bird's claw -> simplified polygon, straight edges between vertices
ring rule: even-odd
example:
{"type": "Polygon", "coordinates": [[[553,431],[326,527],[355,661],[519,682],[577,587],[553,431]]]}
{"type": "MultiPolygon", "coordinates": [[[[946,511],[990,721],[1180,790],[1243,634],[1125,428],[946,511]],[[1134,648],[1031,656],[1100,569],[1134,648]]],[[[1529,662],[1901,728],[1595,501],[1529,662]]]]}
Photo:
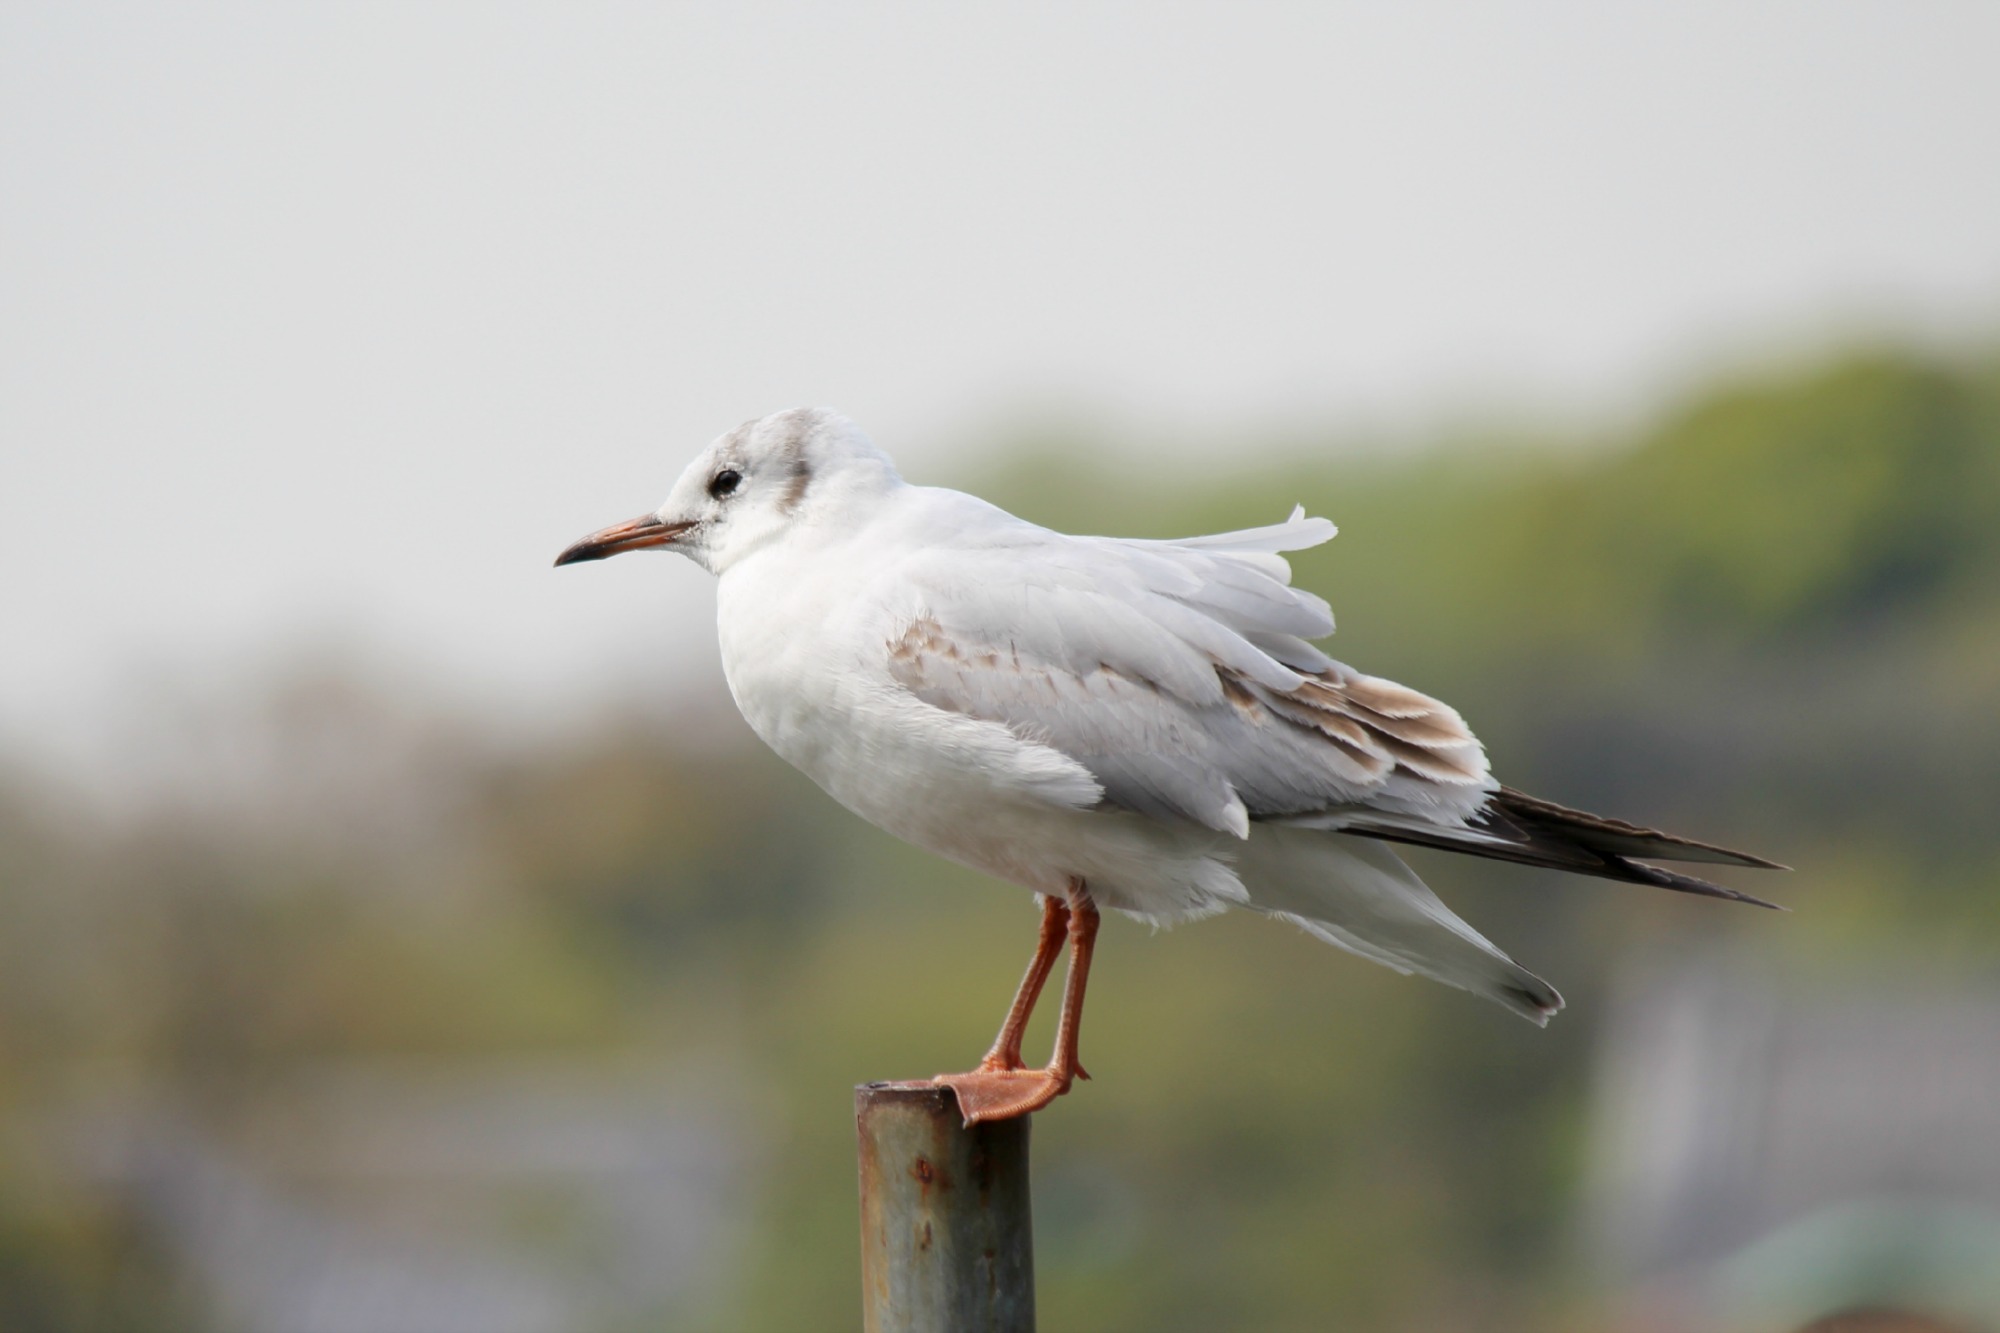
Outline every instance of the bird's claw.
{"type": "Polygon", "coordinates": [[[1051,1069],[989,1069],[984,1067],[970,1072],[935,1076],[933,1083],[951,1088],[957,1098],[967,1128],[982,1122],[1014,1118],[1041,1109],[1069,1090],[1071,1079],[1051,1069]]]}

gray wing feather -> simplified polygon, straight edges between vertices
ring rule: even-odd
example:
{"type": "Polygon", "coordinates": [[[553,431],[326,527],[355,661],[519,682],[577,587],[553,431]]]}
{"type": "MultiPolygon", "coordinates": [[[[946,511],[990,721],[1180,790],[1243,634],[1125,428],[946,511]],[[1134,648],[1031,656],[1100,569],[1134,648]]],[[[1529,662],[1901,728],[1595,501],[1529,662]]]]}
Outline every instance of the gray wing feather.
{"type": "Polygon", "coordinates": [[[1332,615],[1323,600],[1289,587],[1289,565],[1276,553],[1326,541],[1333,526],[1296,515],[1287,524],[1178,542],[1134,542],[1044,534],[1027,561],[1016,543],[985,560],[975,551],[917,575],[916,602],[890,632],[889,669],[899,684],[930,705],[1000,724],[1076,759],[1100,782],[1109,805],[1246,837],[1249,819],[1296,816],[1333,807],[1367,806],[1457,824],[1477,810],[1491,784],[1479,745],[1453,710],[1412,690],[1350,671],[1304,641],[1332,631],[1332,615]]]}

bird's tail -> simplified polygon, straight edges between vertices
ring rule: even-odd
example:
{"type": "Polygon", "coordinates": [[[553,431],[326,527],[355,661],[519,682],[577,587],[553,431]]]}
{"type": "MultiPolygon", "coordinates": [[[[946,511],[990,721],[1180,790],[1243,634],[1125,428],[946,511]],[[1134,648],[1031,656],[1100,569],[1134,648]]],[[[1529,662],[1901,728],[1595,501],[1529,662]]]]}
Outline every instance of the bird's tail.
{"type": "Polygon", "coordinates": [[[1298,926],[1320,939],[1405,974],[1417,973],[1484,997],[1541,1026],[1564,1005],[1561,997],[1549,984],[1519,966],[1457,916],[1386,846],[1376,840],[1262,823],[1238,849],[1235,868],[1254,909],[1298,926]]]}

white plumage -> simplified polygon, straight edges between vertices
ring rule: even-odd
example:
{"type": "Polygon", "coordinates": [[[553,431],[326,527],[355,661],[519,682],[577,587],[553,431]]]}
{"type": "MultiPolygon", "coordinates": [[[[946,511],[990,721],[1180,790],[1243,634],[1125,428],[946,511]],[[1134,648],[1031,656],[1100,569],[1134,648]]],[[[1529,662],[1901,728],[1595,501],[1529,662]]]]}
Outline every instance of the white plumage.
{"type": "Polygon", "coordinates": [[[578,542],[559,563],[650,545],[681,551],[718,575],[721,654],[734,699],[758,736],[850,809],[908,842],[1056,898],[1083,886],[1094,903],[1162,924],[1244,907],[1289,921],[1352,953],[1483,995],[1540,1024],[1563,1005],[1560,996],[1450,912],[1382,840],[1412,841],[1736,898],[1742,895],[1625,859],[1623,851],[1764,865],[1754,859],[1519,797],[1494,782],[1479,742],[1446,704],[1335,663],[1310,642],[1334,631],[1327,603],[1291,585],[1286,553],[1330,540],[1334,525],[1299,511],[1271,527],[1164,542],[1071,536],[1041,528],[960,492],[910,485],[852,423],[827,410],[800,409],[751,422],[720,438],[688,468],[658,512],[578,542]]]}

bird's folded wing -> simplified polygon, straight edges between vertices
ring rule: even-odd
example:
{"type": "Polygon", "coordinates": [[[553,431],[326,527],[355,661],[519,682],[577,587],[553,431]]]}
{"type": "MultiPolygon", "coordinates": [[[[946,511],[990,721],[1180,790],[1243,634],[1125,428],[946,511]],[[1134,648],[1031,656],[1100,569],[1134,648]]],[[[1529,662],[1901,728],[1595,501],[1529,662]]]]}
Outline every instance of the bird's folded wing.
{"type": "Polygon", "coordinates": [[[1025,741],[1052,747],[1090,770],[1111,806],[1246,836],[1249,820],[1361,804],[1454,822],[1475,811],[1491,784],[1479,745],[1453,710],[1412,690],[1352,672],[1306,642],[1332,631],[1332,615],[1322,600],[1288,586],[1289,567],[1277,552],[1316,544],[1332,535],[1331,524],[1297,515],[1285,525],[1173,543],[1039,535],[991,549],[959,550],[909,571],[886,647],[889,672],[902,687],[933,707],[1006,726],[1025,741]]]}

